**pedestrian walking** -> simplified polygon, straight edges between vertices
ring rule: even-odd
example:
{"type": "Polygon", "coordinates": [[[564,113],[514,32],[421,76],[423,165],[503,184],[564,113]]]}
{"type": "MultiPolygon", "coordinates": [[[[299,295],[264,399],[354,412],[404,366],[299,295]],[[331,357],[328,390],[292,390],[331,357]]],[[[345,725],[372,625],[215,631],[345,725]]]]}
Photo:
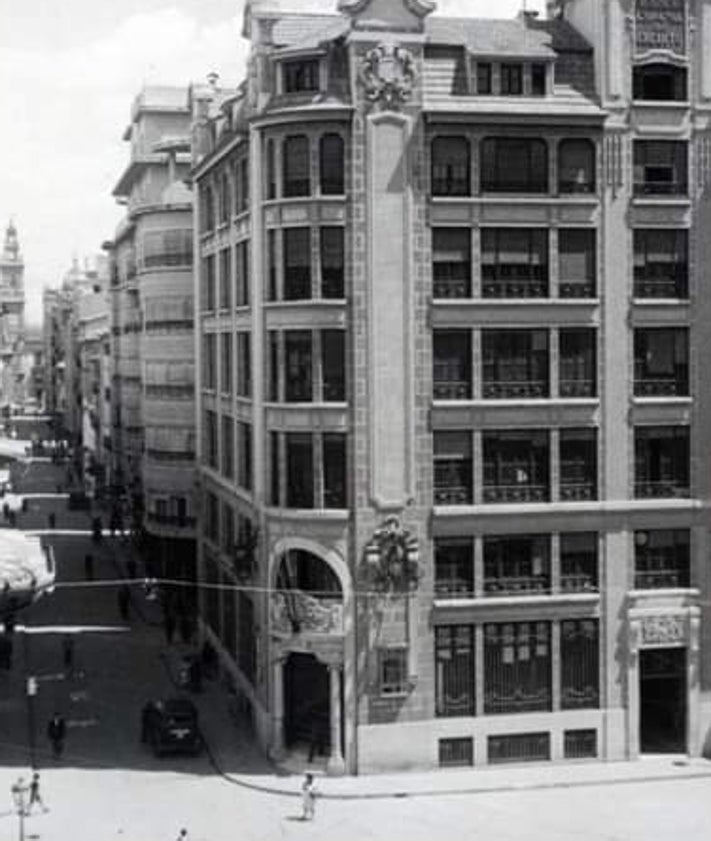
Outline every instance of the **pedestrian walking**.
{"type": "Polygon", "coordinates": [[[130,597],[130,591],[128,585],[124,583],[119,589],[117,597],[118,599],[119,612],[122,620],[127,621],[129,617],[130,597]]]}
{"type": "Polygon", "coordinates": [[[49,722],[47,729],[47,734],[51,744],[54,758],[56,759],[60,758],[63,752],[66,735],[66,724],[65,720],[59,713],[55,712],[49,722]]]}
{"type": "Polygon", "coordinates": [[[40,792],[40,778],[38,772],[34,772],[30,783],[29,792],[29,801],[27,809],[27,814],[30,814],[34,805],[36,804],[41,808],[43,812],[47,812],[48,810],[43,801],[40,792]]]}
{"type": "Polygon", "coordinates": [[[94,559],[92,553],[85,554],[84,563],[84,567],[85,579],[89,581],[93,580],[94,576],[94,559]]]}
{"type": "Polygon", "coordinates": [[[68,635],[65,635],[62,640],[62,655],[65,672],[69,675],[73,674],[74,664],[74,641],[72,637],[68,635]]]}
{"type": "Polygon", "coordinates": [[[56,526],[56,513],[51,511],[48,515],[48,525],[50,529],[54,529],[56,526]]]}
{"type": "Polygon", "coordinates": [[[315,804],[316,790],[312,773],[306,773],[302,788],[302,805],[303,809],[302,820],[306,821],[314,819],[315,811],[315,804]]]}

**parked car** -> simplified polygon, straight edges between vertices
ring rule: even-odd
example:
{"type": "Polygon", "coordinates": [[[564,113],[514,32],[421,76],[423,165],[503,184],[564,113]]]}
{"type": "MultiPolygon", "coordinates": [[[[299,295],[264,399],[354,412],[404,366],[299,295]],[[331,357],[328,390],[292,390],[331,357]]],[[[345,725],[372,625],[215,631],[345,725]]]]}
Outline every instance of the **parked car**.
{"type": "Polygon", "coordinates": [[[143,707],[141,719],[141,741],[151,746],[156,756],[171,753],[183,753],[196,755],[202,750],[202,738],[199,727],[197,708],[188,698],[175,697],[161,700],[149,700],[143,707]]]}

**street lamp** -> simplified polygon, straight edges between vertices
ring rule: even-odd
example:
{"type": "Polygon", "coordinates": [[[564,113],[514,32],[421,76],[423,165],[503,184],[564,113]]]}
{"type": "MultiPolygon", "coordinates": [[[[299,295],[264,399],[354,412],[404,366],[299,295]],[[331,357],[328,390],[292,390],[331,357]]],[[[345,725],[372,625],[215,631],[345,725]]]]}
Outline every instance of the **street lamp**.
{"type": "Polygon", "coordinates": [[[28,805],[27,800],[27,796],[29,792],[29,785],[25,783],[21,776],[11,788],[11,793],[19,821],[19,841],[25,841],[24,822],[26,811],[28,805]]]}

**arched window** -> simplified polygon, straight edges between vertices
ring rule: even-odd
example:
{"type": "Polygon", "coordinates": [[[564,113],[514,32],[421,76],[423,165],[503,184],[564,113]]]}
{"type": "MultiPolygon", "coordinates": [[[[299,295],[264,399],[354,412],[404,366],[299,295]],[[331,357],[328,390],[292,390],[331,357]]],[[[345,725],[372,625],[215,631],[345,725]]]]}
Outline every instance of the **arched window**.
{"type": "Polygon", "coordinates": [[[431,166],[432,196],[470,196],[470,154],[468,141],[465,137],[457,136],[436,137],[432,142],[431,151],[431,166]]]}
{"type": "Polygon", "coordinates": [[[329,133],[321,137],[319,148],[320,188],[322,195],[341,195],[345,193],[344,180],[344,140],[339,134],[329,133]]]}
{"type": "Polygon", "coordinates": [[[309,138],[304,135],[298,135],[285,138],[283,152],[283,197],[309,196],[311,192],[310,167],[310,147],[309,138]]]}
{"type": "Polygon", "coordinates": [[[595,181],[595,146],[590,140],[582,139],[568,139],[560,142],[558,149],[558,192],[563,193],[594,193],[596,188],[595,181]]]}

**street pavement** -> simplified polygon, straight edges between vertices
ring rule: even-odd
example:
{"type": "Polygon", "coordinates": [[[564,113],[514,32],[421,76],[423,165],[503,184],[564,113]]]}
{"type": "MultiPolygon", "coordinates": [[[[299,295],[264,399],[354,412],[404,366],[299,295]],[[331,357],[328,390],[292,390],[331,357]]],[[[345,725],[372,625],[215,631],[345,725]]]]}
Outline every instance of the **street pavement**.
{"type": "Polygon", "coordinates": [[[554,841],[671,841],[708,841],[711,837],[711,762],[660,756],[633,763],[588,763],[319,779],[315,821],[301,822],[300,778],[283,774],[267,764],[248,733],[230,714],[226,694],[218,682],[206,682],[205,691],[195,697],[209,750],[197,758],[155,757],[139,742],[140,710],[146,699],[176,694],[176,670],[187,647],[180,643],[166,644],[156,603],[147,600],[141,583],[133,584],[130,621],[121,620],[116,593],[132,551],[129,541],[106,535],[98,547],[91,540],[88,512],[66,512],[66,499],[55,493],[64,468],[37,461],[24,474],[20,489],[32,492],[27,512],[19,515],[18,527],[40,532],[54,547],[58,570],[58,587],[22,618],[28,634],[18,631],[12,672],[0,672],[0,841],[18,838],[18,820],[12,809],[10,788],[19,776],[29,777],[31,745],[25,678],[28,673],[37,676],[39,689],[34,706],[34,752],[47,812],[36,811],[26,819],[27,837],[51,841],[175,841],[182,826],[188,829],[188,841],[265,841],[269,839],[315,839],[326,841],[430,841],[463,839],[554,841]],[[46,722],[56,709],[70,723],[65,751],[61,760],[53,760],[46,736],[46,722]],[[69,634],[75,640],[73,673],[64,670],[61,640],[69,634]],[[94,581],[85,581],[84,557],[94,555],[94,581]],[[47,514],[56,512],[57,528],[47,530],[47,514]]]}

